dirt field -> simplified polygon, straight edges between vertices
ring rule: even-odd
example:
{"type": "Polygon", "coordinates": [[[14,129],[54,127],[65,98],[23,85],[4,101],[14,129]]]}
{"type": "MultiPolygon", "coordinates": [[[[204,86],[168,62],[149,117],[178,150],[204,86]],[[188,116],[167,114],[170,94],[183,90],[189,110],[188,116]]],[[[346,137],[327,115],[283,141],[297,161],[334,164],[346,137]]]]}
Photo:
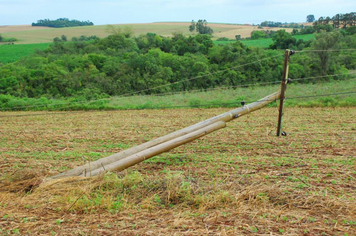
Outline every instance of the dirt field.
{"type": "Polygon", "coordinates": [[[356,134],[356,108],[285,109],[284,128],[288,135],[284,137],[275,137],[278,108],[266,108],[228,123],[227,127],[205,137],[139,164],[125,171],[94,178],[80,179],[72,178],[55,182],[42,183],[45,177],[125,149],[225,112],[229,109],[152,110],[95,112],[78,112],[27,116],[36,112],[24,112],[0,113],[1,154],[0,163],[0,234],[41,235],[356,235],[356,134]]]}
{"type": "MultiPolygon", "coordinates": [[[[0,26],[0,33],[5,37],[10,38],[12,37],[18,39],[18,43],[22,44],[41,43],[53,42],[53,38],[57,37],[61,37],[61,35],[66,35],[69,40],[73,37],[78,37],[82,35],[89,36],[95,35],[99,37],[105,37],[109,35],[106,25],[90,26],[81,27],[61,28],[33,27],[30,25],[22,25],[20,26],[0,26]]],[[[188,29],[190,23],[149,23],[147,24],[119,24],[114,26],[123,27],[129,26],[128,27],[132,28],[134,35],[145,34],[149,32],[168,37],[172,36],[172,33],[177,32],[181,32],[188,36],[192,34],[188,29]]],[[[235,39],[235,35],[241,35],[241,38],[250,37],[253,30],[258,30],[257,26],[247,25],[219,24],[210,24],[208,25],[214,29],[214,38],[225,37],[232,39],[235,39]]],[[[281,28],[276,28],[264,27],[264,30],[278,30],[281,28]]],[[[284,29],[289,32],[293,29],[284,29]]]]}

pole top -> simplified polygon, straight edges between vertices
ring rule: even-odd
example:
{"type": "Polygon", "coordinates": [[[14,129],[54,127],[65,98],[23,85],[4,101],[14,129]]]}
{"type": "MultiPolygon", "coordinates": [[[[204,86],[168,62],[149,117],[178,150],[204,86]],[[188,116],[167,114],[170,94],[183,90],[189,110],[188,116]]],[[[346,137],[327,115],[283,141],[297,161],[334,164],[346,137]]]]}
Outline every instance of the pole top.
{"type": "Polygon", "coordinates": [[[286,52],[285,50],[286,54],[291,55],[292,55],[296,53],[295,50],[286,49],[286,52]]]}

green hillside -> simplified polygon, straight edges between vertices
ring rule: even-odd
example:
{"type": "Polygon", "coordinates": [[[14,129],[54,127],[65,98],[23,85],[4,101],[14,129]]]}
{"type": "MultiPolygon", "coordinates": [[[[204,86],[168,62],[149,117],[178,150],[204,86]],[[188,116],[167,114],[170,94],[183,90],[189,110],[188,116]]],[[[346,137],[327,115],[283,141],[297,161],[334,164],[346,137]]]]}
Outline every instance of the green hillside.
{"type": "Polygon", "coordinates": [[[41,43],[39,44],[21,44],[5,45],[1,45],[0,48],[0,63],[6,63],[18,61],[19,59],[27,56],[32,54],[38,50],[42,50],[48,48],[51,43],[41,43]]]}

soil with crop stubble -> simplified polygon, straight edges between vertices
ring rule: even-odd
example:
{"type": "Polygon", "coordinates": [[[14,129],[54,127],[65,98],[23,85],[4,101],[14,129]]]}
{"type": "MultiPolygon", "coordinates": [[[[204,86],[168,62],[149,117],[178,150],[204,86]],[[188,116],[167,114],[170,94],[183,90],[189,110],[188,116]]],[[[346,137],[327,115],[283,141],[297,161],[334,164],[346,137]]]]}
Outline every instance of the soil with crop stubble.
{"type": "Polygon", "coordinates": [[[52,182],[43,182],[46,176],[50,176],[82,164],[101,158],[228,111],[220,109],[189,109],[83,112],[50,113],[36,112],[2,112],[0,126],[0,234],[41,235],[344,235],[356,235],[356,134],[356,108],[286,108],[282,126],[287,136],[275,137],[278,112],[276,108],[266,108],[230,122],[227,127],[209,135],[150,159],[127,170],[85,179],[69,178],[52,182]]]}

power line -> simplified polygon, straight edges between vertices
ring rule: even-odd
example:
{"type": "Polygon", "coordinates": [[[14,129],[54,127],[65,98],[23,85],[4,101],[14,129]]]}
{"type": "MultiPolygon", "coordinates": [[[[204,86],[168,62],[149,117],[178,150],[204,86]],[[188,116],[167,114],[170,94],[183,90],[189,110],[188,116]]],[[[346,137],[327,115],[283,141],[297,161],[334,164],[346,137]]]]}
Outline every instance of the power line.
{"type": "MultiPolygon", "coordinates": [[[[256,61],[242,65],[236,66],[237,67],[232,67],[228,69],[222,70],[208,74],[206,74],[189,79],[175,82],[168,84],[155,87],[143,90],[125,94],[118,96],[114,98],[129,97],[132,95],[148,91],[149,90],[153,90],[158,88],[167,87],[176,84],[181,83],[200,78],[214,74],[220,73],[229,70],[234,69],[266,60],[276,57],[280,56],[282,55],[279,55],[275,56],[266,58],[256,61]]],[[[279,81],[261,82],[252,83],[248,84],[243,84],[231,86],[222,86],[215,88],[210,88],[204,89],[204,91],[219,90],[217,89],[231,88],[246,87],[260,85],[277,84],[281,82],[280,79],[279,81]]],[[[293,81],[305,80],[321,78],[328,77],[333,77],[345,75],[351,75],[356,74],[356,72],[350,72],[346,74],[344,73],[330,75],[311,77],[305,78],[301,78],[293,79],[293,81]]],[[[178,94],[182,92],[183,91],[177,91],[179,92],[165,93],[151,94],[146,96],[161,96],[165,95],[178,94]]],[[[196,89],[194,90],[189,90],[188,92],[202,91],[200,89],[196,89]]]]}
{"type": "Polygon", "coordinates": [[[223,70],[219,70],[215,72],[213,72],[198,76],[192,78],[179,81],[167,84],[168,85],[162,85],[151,88],[146,89],[139,91],[128,93],[118,96],[120,97],[125,97],[129,95],[132,95],[148,91],[156,89],[170,86],[176,84],[187,82],[201,78],[216,74],[220,73],[234,69],[240,68],[249,65],[254,64],[274,58],[278,57],[283,56],[282,54],[274,56],[265,58],[258,60],[233,67],[228,68],[223,70]]]}
{"type": "MultiPolygon", "coordinates": [[[[259,82],[247,84],[243,84],[232,86],[222,86],[213,88],[209,88],[203,90],[207,91],[219,90],[235,88],[244,87],[256,86],[274,84],[278,84],[282,82],[279,80],[277,81],[263,82],[259,82]]],[[[330,75],[319,76],[303,78],[292,79],[292,82],[295,81],[310,80],[322,78],[331,77],[343,76],[356,74],[356,72],[350,72],[347,74],[343,73],[330,75]]],[[[144,96],[161,96],[179,94],[186,92],[184,91],[176,91],[178,92],[161,93],[146,95],[141,95],[144,96]]],[[[196,90],[192,90],[186,91],[190,93],[195,92],[201,92],[202,90],[200,89],[194,89],[196,90]]],[[[344,80],[348,80],[351,78],[345,78],[347,79],[342,79],[344,80]]],[[[114,98],[121,98],[121,96],[117,97],[114,98]]],[[[351,79],[355,79],[356,77],[354,78],[351,79]]],[[[343,80],[338,80],[341,81],[343,80]]]]}
{"type": "MultiPolygon", "coordinates": [[[[355,72],[350,72],[347,74],[343,73],[330,75],[318,76],[313,77],[303,78],[292,79],[292,83],[294,81],[309,80],[317,79],[321,78],[332,77],[342,76],[349,75],[354,75],[356,74],[356,70],[355,72]]],[[[351,78],[354,79],[356,78],[356,77],[353,77],[355,78],[351,78]]],[[[348,77],[347,79],[349,79],[348,77]]]]}
{"type": "Polygon", "coordinates": [[[294,52],[299,53],[315,52],[330,52],[345,51],[356,51],[356,49],[352,48],[348,48],[350,49],[333,49],[317,50],[299,50],[294,52]]]}
{"type": "MultiPolygon", "coordinates": [[[[81,111],[59,112],[53,112],[25,114],[14,115],[4,116],[0,116],[1,117],[19,117],[34,116],[55,115],[79,114],[84,113],[97,113],[108,112],[106,113],[124,111],[129,111],[129,109],[125,110],[121,110],[117,109],[115,110],[99,110],[81,111]]],[[[328,118],[332,119],[337,118],[354,118],[354,115],[349,113],[345,114],[342,113],[337,115],[331,115],[333,114],[328,115],[320,116],[320,114],[310,113],[309,111],[309,113],[294,115],[296,114],[292,114],[284,115],[286,118],[286,116],[290,118],[295,117],[313,117],[317,115],[317,118],[320,119],[328,118]]],[[[261,116],[259,116],[263,118],[268,117],[274,117],[277,115],[273,114],[263,114],[265,115],[261,116]]],[[[309,120],[309,118],[303,119],[298,118],[298,121],[304,122],[305,120],[309,120]]],[[[2,121],[2,125],[10,122],[2,121]]],[[[194,107],[188,107],[186,108],[197,109],[194,107]]],[[[303,109],[303,107],[299,107],[298,109],[303,109]]],[[[154,127],[161,127],[159,126],[151,126],[154,127]]],[[[352,124],[356,123],[356,122],[351,122],[352,124]]],[[[216,108],[222,108],[220,107],[213,107],[216,108]]],[[[311,109],[309,108],[304,108],[307,109],[311,109]]],[[[160,109],[162,108],[158,108],[156,109],[160,109]]],[[[143,110],[145,109],[140,109],[143,110]]]]}
{"type": "Polygon", "coordinates": [[[286,100],[291,99],[299,99],[304,98],[319,97],[330,96],[345,95],[352,94],[356,94],[356,91],[352,91],[350,92],[335,93],[327,94],[313,95],[305,96],[291,97],[287,97],[286,100]]]}
{"type": "MultiPolygon", "coordinates": [[[[268,57],[258,60],[222,70],[198,76],[192,78],[171,83],[150,88],[134,92],[123,94],[119,96],[109,98],[93,100],[89,101],[82,101],[65,103],[65,102],[61,103],[51,104],[41,104],[37,105],[16,107],[8,108],[4,108],[0,109],[0,111],[29,108],[40,107],[49,107],[65,105],[78,104],[88,104],[101,101],[106,101],[120,98],[125,97],[129,97],[133,95],[152,90],[159,88],[167,87],[172,85],[186,82],[205,77],[219,73],[253,64],[272,59],[278,57],[283,56],[283,54],[268,57]]],[[[236,88],[241,87],[245,87],[259,85],[277,84],[281,81],[272,81],[270,82],[260,82],[249,84],[244,84],[233,86],[220,87],[214,88],[204,89],[204,91],[208,91],[222,89],[236,88]]],[[[339,74],[320,76],[315,77],[292,79],[295,81],[308,80],[326,77],[334,77],[344,75],[351,75],[356,74],[356,72],[351,72],[347,74],[339,74]]],[[[311,50],[295,51],[301,53],[307,52],[330,51],[352,51],[356,50],[356,49],[334,49],[330,50],[311,50]]],[[[183,93],[181,92],[173,92],[169,93],[153,94],[147,96],[160,96],[183,93]]],[[[196,90],[191,90],[187,92],[191,92],[202,91],[198,89],[196,90]]]]}
{"type": "MultiPolygon", "coordinates": [[[[227,102],[225,103],[210,103],[191,105],[183,105],[169,106],[151,107],[141,108],[121,109],[117,109],[120,110],[143,110],[148,109],[146,110],[155,109],[163,109],[182,108],[194,108],[203,107],[224,106],[237,104],[237,102],[227,102]]],[[[336,93],[324,94],[316,95],[302,96],[290,97],[286,97],[285,100],[294,99],[308,98],[315,97],[334,96],[339,95],[345,95],[352,94],[356,93],[356,91],[352,91],[350,92],[336,93]]],[[[245,101],[246,103],[261,102],[271,101],[272,102],[277,100],[260,100],[258,101],[245,101]]]]}
{"type": "MultiPolygon", "coordinates": [[[[242,87],[258,86],[262,85],[277,84],[281,83],[281,81],[272,81],[270,82],[258,82],[254,83],[237,85],[233,86],[223,86],[212,88],[210,88],[204,89],[204,92],[208,91],[221,90],[232,89],[242,87]]],[[[179,94],[186,92],[184,91],[176,91],[178,92],[164,93],[153,94],[147,95],[142,95],[145,96],[161,96],[179,94]]],[[[196,89],[194,90],[185,91],[191,93],[194,92],[202,92],[202,90],[200,89],[196,89]]],[[[120,98],[119,96],[118,98],[120,98]]]]}
{"type": "MultiPolygon", "coordinates": [[[[29,106],[25,106],[8,108],[4,108],[0,109],[0,111],[5,111],[9,110],[22,109],[38,107],[48,107],[61,106],[63,105],[68,106],[76,104],[88,104],[102,101],[104,102],[116,99],[131,97],[132,96],[117,96],[119,97],[114,97],[103,99],[94,100],[88,101],[83,101],[64,103],[66,102],[51,104],[42,104],[29,106]]],[[[265,85],[278,84],[281,82],[279,81],[273,81],[269,82],[261,82],[246,84],[242,84],[234,86],[227,86],[212,88],[204,89],[205,93],[206,91],[221,90],[228,89],[232,89],[240,87],[245,87],[256,86],[265,85]]],[[[295,81],[310,80],[328,77],[344,76],[349,75],[355,75],[356,73],[356,72],[350,72],[347,74],[343,73],[330,75],[319,76],[304,78],[300,78],[294,79],[291,81],[295,81]]],[[[144,96],[162,96],[178,94],[182,94],[186,92],[192,93],[193,92],[201,92],[201,90],[197,89],[195,90],[186,91],[182,92],[183,91],[168,93],[163,93],[147,95],[141,95],[144,96]]],[[[348,80],[351,78],[347,78],[343,80],[348,80]]],[[[352,78],[350,79],[355,79],[356,77],[352,78]]],[[[136,92],[140,94],[140,91],[136,92]]]]}
{"type": "MultiPolygon", "coordinates": [[[[208,108],[225,107],[231,105],[236,105],[239,103],[237,102],[228,102],[226,103],[210,103],[191,105],[181,105],[171,106],[151,107],[143,108],[115,109],[116,110],[143,110],[162,109],[166,109],[187,108],[208,108]]],[[[334,96],[343,95],[356,94],[356,91],[350,91],[348,92],[336,93],[324,94],[316,95],[302,96],[290,97],[286,97],[285,100],[294,99],[299,99],[317,97],[334,96]]],[[[77,111],[75,112],[68,112],[46,113],[29,114],[19,115],[10,115],[0,116],[1,117],[14,117],[29,116],[46,115],[67,114],[80,113],[89,112],[87,111],[77,111]]],[[[272,101],[270,102],[276,101],[281,99],[276,99],[278,100],[269,100],[249,101],[245,103],[261,102],[272,101]]],[[[99,110],[93,110],[95,111],[90,111],[93,112],[102,112],[99,110]]],[[[104,111],[108,111],[106,110],[101,110],[104,111]]]]}
{"type": "MultiPolygon", "coordinates": [[[[214,72],[198,76],[188,79],[175,82],[150,88],[142,90],[124,94],[114,97],[103,99],[92,100],[88,102],[89,101],[75,102],[68,103],[46,104],[41,105],[25,106],[20,107],[6,108],[0,109],[0,111],[7,110],[26,108],[41,107],[52,106],[63,105],[74,104],[91,103],[101,101],[105,101],[119,98],[124,97],[129,97],[135,94],[137,94],[145,92],[159,88],[168,87],[173,85],[190,81],[205,77],[219,73],[242,67],[253,64],[260,63],[258,62],[269,60],[283,55],[281,54],[265,58],[258,60],[233,67],[232,67],[214,72]]],[[[263,82],[259,83],[242,85],[234,86],[235,87],[239,87],[250,86],[259,84],[263,84],[263,85],[271,83],[277,83],[274,81],[272,82],[263,82]]],[[[191,90],[194,91],[200,91],[198,90],[191,90]]]]}

